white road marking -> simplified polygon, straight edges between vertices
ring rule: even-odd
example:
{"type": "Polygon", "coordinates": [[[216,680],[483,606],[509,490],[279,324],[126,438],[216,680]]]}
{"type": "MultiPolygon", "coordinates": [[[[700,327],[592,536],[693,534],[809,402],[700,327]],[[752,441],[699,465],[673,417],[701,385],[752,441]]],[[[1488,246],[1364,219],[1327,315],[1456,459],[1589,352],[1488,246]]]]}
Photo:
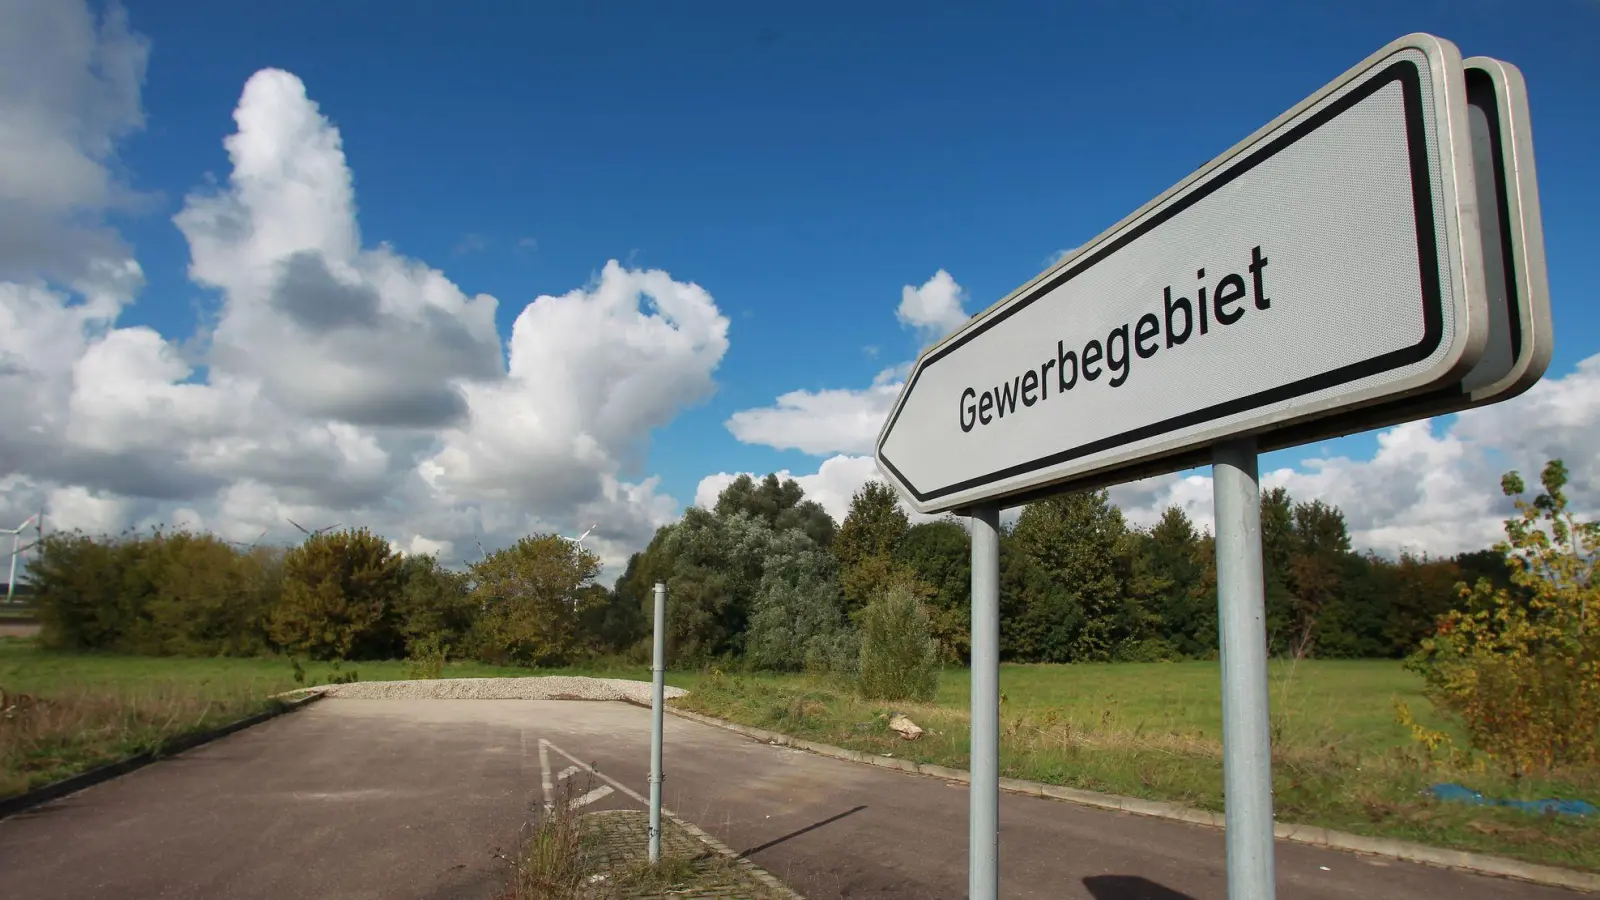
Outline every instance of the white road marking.
{"type": "Polygon", "coordinates": [[[557,780],[559,781],[564,780],[577,773],[583,771],[577,766],[569,766],[557,775],[557,780]]]}
{"type": "Polygon", "coordinates": [[[599,787],[591,790],[581,797],[571,802],[569,806],[573,808],[578,808],[599,800],[613,793],[612,787],[602,785],[599,787]]]}
{"type": "Polygon", "coordinates": [[[547,748],[549,744],[541,738],[539,745],[539,752],[541,771],[541,778],[544,803],[544,809],[548,812],[554,809],[553,792],[547,748]]]}

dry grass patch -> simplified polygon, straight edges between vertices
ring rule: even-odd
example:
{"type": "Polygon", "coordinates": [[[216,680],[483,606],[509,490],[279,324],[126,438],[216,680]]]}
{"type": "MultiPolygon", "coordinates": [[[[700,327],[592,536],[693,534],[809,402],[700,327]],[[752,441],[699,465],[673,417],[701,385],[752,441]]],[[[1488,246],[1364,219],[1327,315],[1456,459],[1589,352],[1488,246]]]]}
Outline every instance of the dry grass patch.
{"type": "Polygon", "coordinates": [[[147,684],[122,691],[103,687],[61,688],[44,695],[9,693],[0,702],[0,796],[11,796],[113,762],[144,753],[160,753],[173,740],[192,733],[209,730],[271,708],[276,704],[251,691],[211,690],[192,684],[147,684]]]}

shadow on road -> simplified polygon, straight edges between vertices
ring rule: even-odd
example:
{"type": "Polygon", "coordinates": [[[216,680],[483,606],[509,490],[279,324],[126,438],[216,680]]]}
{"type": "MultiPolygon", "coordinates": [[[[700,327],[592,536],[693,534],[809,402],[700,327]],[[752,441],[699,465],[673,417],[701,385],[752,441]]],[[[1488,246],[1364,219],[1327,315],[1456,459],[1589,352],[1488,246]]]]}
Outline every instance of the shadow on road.
{"type": "Polygon", "coordinates": [[[859,805],[851,809],[822,820],[739,853],[738,857],[743,858],[747,857],[837,821],[866,809],[866,805],[859,805]]]}
{"type": "Polygon", "coordinates": [[[1123,875],[1104,875],[1083,878],[1083,883],[1095,900],[1195,900],[1191,895],[1185,894],[1139,876],[1123,875]]]}

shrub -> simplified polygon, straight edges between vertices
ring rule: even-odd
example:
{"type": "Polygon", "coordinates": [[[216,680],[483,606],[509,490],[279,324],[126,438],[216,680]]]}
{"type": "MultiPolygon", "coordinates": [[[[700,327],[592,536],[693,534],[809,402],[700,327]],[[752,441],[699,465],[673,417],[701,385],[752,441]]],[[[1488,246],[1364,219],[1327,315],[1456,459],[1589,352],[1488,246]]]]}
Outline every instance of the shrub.
{"type": "Polygon", "coordinates": [[[120,648],[124,638],[137,624],[149,592],[129,591],[125,582],[129,579],[138,550],[135,540],[96,539],[81,532],[55,532],[45,538],[36,557],[27,563],[26,575],[34,590],[34,603],[41,625],[40,644],[53,649],[79,650],[120,648]]]}
{"type": "Polygon", "coordinates": [[[397,605],[400,589],[400,561],[386,540],[364,528],[313,535],[285,556],[283,594],[271,616],[271,636],[279,646],[315,659],[394,658],[400,655],[401,645],[397,605]]]}
{"type": "Polygon", "coordinates": [[[153,589],[147,605],[148,620],[142,652],[195,655],[252,655],[267,649],[266,617],[269,613],[255,570],[259,557],[244,555],[213,535],[179,532],[145,541],[141,560],[153,589]]]}
{"type": "Polygon", "coordinates": [[[407,678],[417,680],[428,680],[437,679],[442,675],[447,659],[447,652],[444,640],[437,633],[410,640],[408,647],[408,656],[406,668],[407,678]]]}
{"type": "Polygon", "coordinates": [[[1596,558],[1600,551],[1600,525],[1575,521],[1563,492],[1568,473],[1558,459],[1545,467],[1541,479],[1545,490],[1530,503],[1521,498],[1525,486],[1516,471],[1507,474],[1501,484],[1506,495],[1515,497],[1518,515],[1506,521],[1507,540],[1499,545],[1522,592],[1514,593],[1481,578],[1473,587],[1460,586],[1467,606],[1439,617],[1436,634],[1424,640],[1406,665],[1424,677],[1429,699],[1461,720],[1473,744],[1516,775],[1545,772],[1565,764],[1592,765],[1600,761],[1600,586],[1595,581],[1596,558]]]}
{"type": "Polygon", "coordinates": [[[929,701],[936,693],[939,670],[939,646],[932,636],[931,621],[913,584],[903,580],[891,585],[861,611],[858,688],[863,697],[870,699],[929,701]]]}

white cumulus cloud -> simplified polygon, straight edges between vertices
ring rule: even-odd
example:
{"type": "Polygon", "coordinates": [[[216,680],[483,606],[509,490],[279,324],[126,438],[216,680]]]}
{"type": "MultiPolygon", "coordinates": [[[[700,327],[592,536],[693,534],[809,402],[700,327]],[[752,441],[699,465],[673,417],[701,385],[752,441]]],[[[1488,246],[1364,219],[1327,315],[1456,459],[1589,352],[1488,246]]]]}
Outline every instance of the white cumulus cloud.
{"type": "Polygon", "coordinates": [[[535,529],[571,532],[578,524],[600,523],[587,542],[614,569],[679,507],[642,468],[651,432],[715,391],[713,375],[728,349],[728,321],[705,289],[666,273],[608,262],[589,285],[525,304],[506,338],[497,329],[498,299],[464,292],[441,271],[361,236],[351,163],[338,128],[294,73],[265,68],[245,82],[225,141],[230,171],[187,197],[173,221],[189,243],[191,280],[215,292],[216,308],[188,335],[118,324],[122,310],[142,284],[141,269],[103,215],[138,198],[115,174],[115,141],[143,123],[139,94],[149,47],[116,9],[97,22],[82,3],[24,2],[0,6],[0,417],[0,518],[21,518],[43,507],[50,527],[102,532],[161,523],[211,529],[236,542],[298,540],[295,526],[366,525],[407,552],[476,557],[477,542],[493,549],[535,529]]]}
{"type": "Polygon", "coordinates": [[[938,339],[959,328],[969,317],[963,308],[965,291],[946,270],[940,269],[920,287],[904,286],[900,303],[895,313],[901,323],[915,329],[927,340],[938,339]]]}
{"type": "Polygon", "coordinates": [[[734,412],[725,425],[743,443],[766,445],[778,449],[796,449],[815,456],[832,453],[863,454],[871,452],[883,424],[900,390],[903,373],[891,368],[880,373],[867,389],[796,390],[779,396],[774,406],[734,412]]]}
{"type": "Polygon", "coordinates": [[[114,6],[97,20],[84,3],[59,0],[9,0],[0,10],[0,281],[57,280],[80,291],[127,297],[143,280],[123,240],[103,223],[105,212],[134,206],[140,198],[116,175],[115,141],[144,126],[140,97],[148,54],[148,42],[130,30],[125,12],[114,6]]]}

